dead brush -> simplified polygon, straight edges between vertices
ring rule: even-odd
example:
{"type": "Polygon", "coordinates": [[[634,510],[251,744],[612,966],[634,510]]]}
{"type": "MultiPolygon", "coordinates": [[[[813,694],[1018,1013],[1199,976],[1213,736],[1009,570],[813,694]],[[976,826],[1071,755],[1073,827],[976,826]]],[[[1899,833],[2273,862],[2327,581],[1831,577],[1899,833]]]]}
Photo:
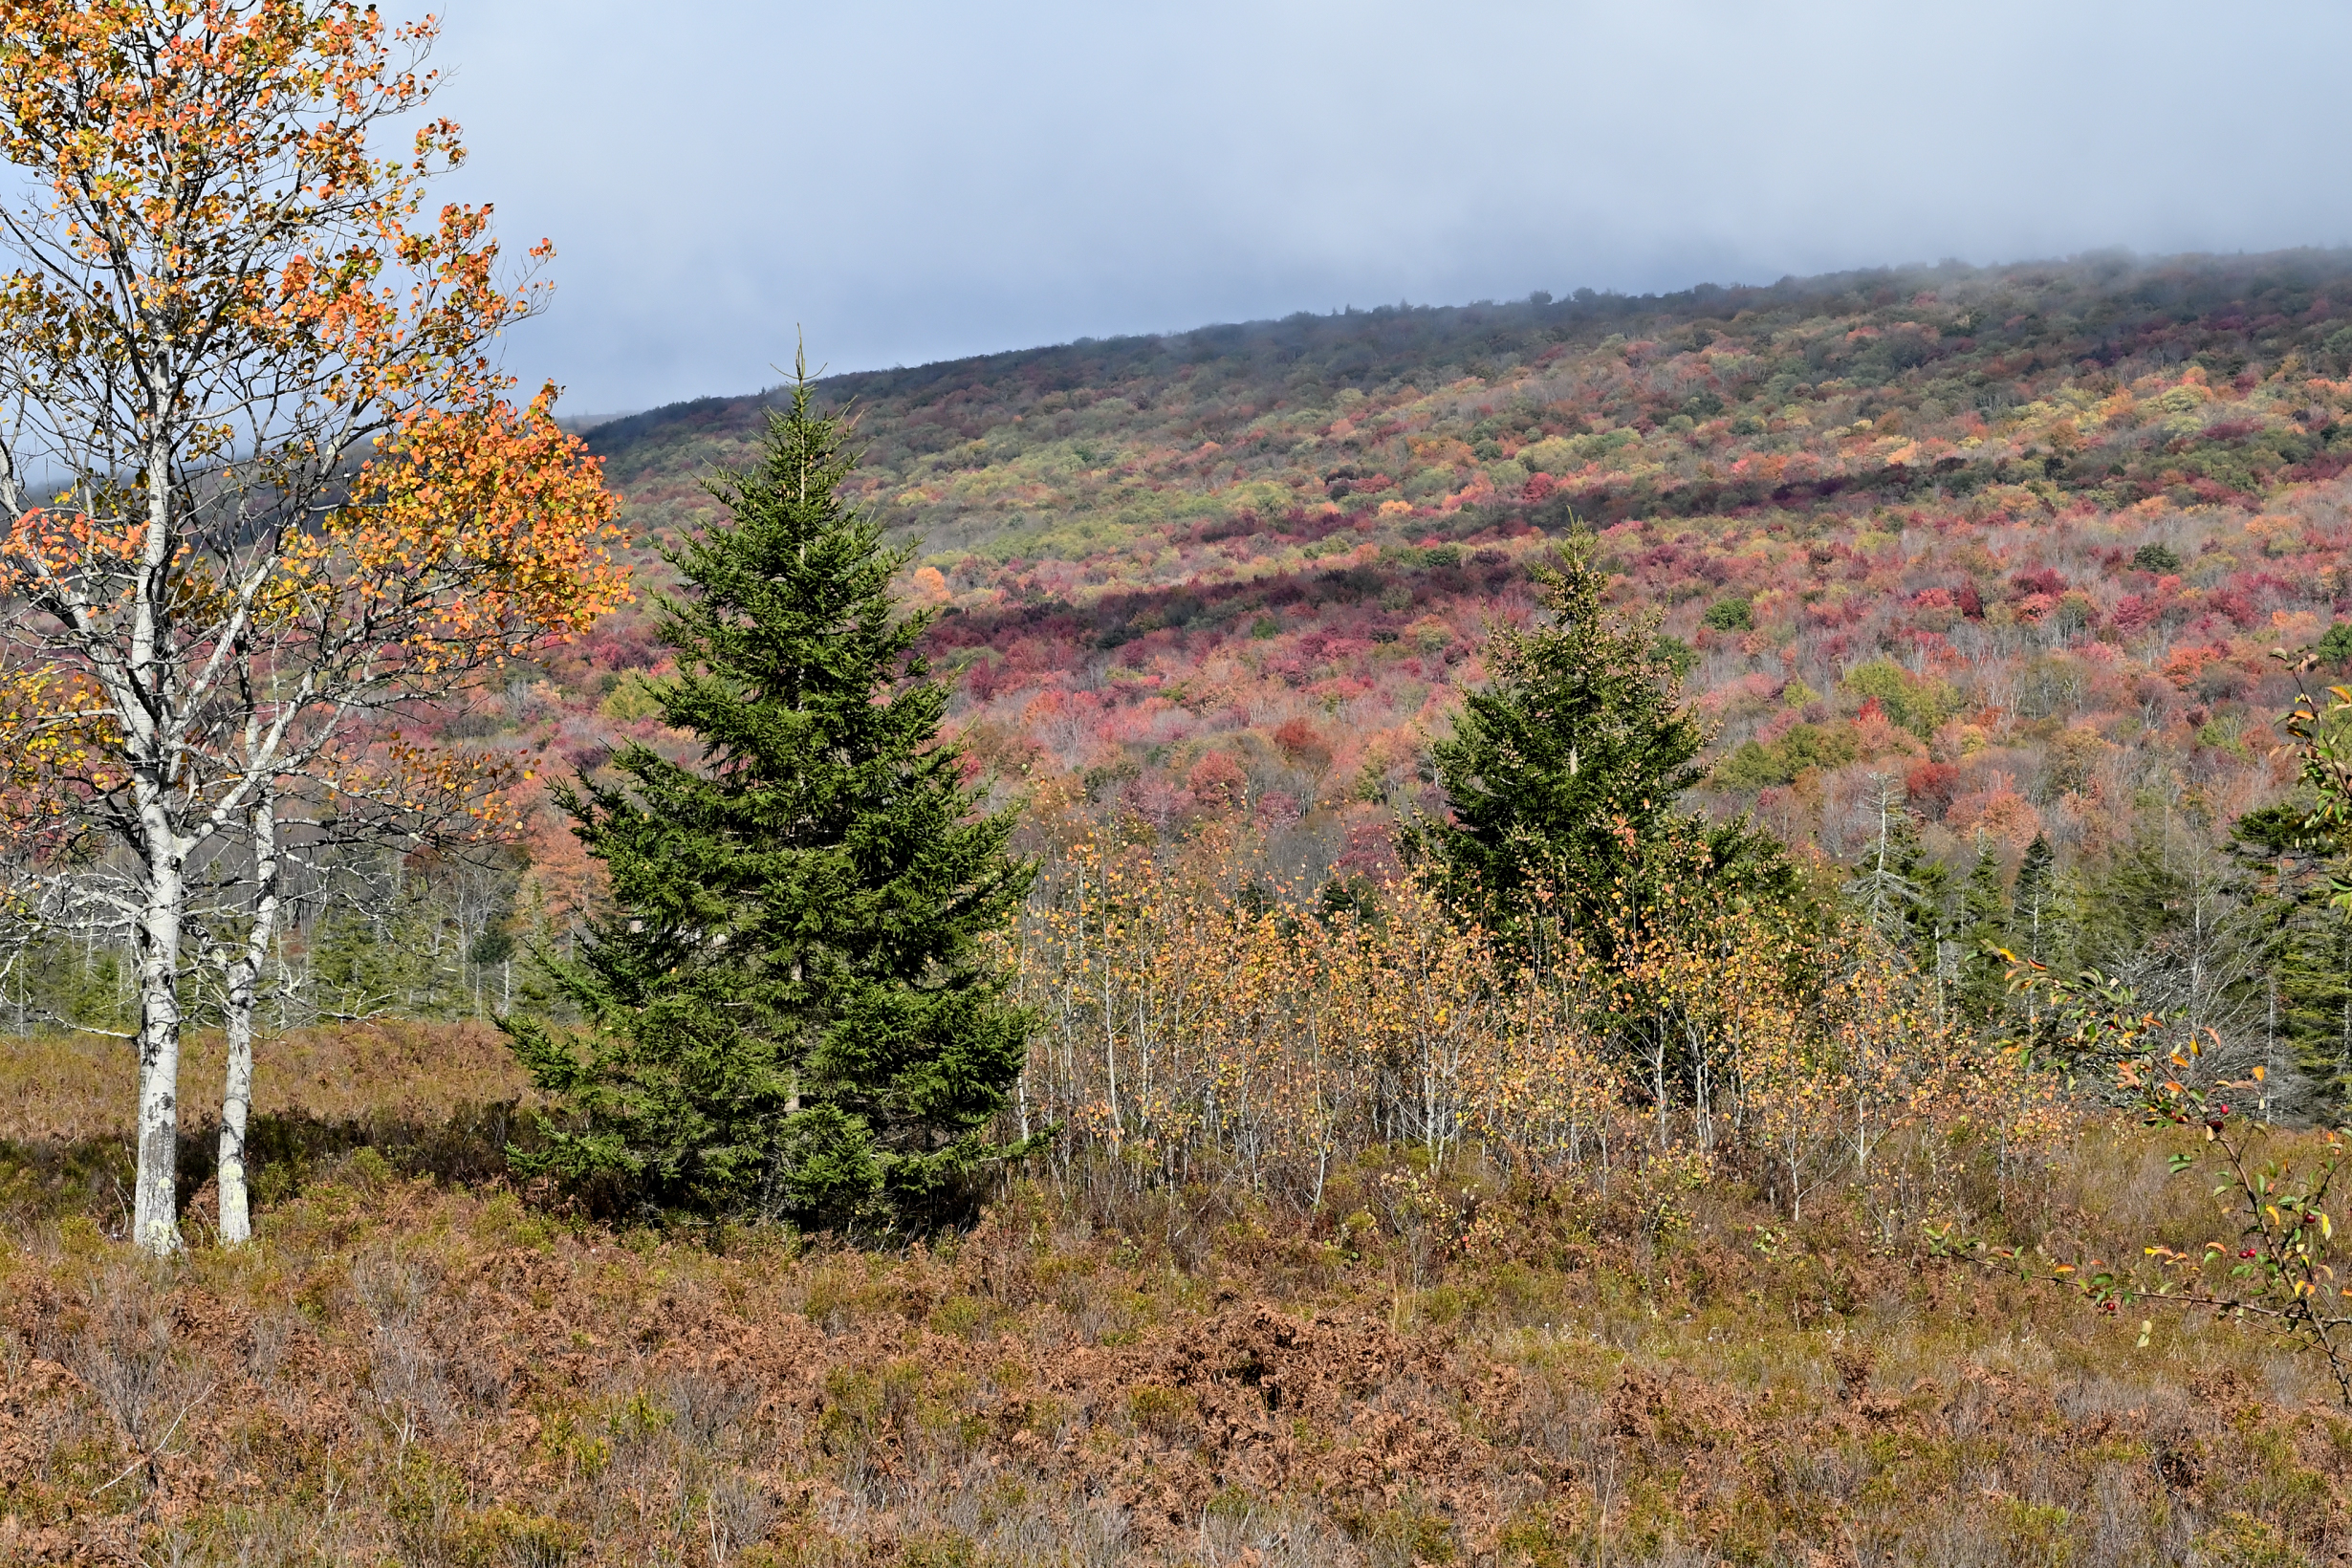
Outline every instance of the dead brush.
{"type": "Polygon", "coordinates": [[[660,1381],[655,1396],[669,1417],[669,1427],[687,1448],[702,1452],[715,1451],[726,1446],[723,1440],[740,1436],[747,1418],[761,1397],[756,1383],[746,1377],[730,1377],[700,1367],[675,1370],[660,1381]]]}
{"type": "Polygon", "coordinates": [[[1487,1199],[1477,1223],[1527,1247],[1439,1256],[1426,1290],[1384,1232],[1350,1260],[1306,1217],[1202,1206],[1212,1246],[1191,1274],[1174,1268],[1165,1236],[1123,1236],[1054,1208],[1049,1187],[956,1249],[885,1256],[750,1245],[720,1252],[522,1220],[512,1199],[409,1183],[354,1161],[281,1209],[255,1248],[196,1254],[163,1274],[127,1267],[88,1235],[0,1257],[0,1306],[22,1351],[0,1360],[0,1507],[58,1534],[51,1560],[102,1560],[117,1522],[143,1514],[157,1561],[394,1561],[409,1568],[547,1568],[590,1558],[719,1568],[1070,1564],[1334,1568],[1449,1559],[1465,1568],[1683,1562],[2162,1565],[2321,1563],[2352,1543],[2352,1458],[2308,1374],[2238,1326],[2195,1322],[2151,1345],[2016,1280],[1880,1252],[1873,1220],[1813,1204],[1800,1230],[1736,1193],[1716,1194],[1648,1252],[1531,1191],[1487,1199]],[[133,1428],[167,1485],[133,1480],[92,1498],[130,1459],[133,1428]]]}
{"type": "Polygon", "coordinates": [[[351,1287],[369,1322],[368,1386],[381,1413],[406,1444],[420,1432],[447,1430],[453,1424],[457,1405],[443,1374],[443,1364],[424,1319],[430,1285],[421,1266],[394,1255],[363,1258],[351,1267],[351,1287]]]}
{"type": "Polygon", "coordinates": [[[596,1462],[582,1477],[587,1528],[593,1539],[631,1538],[646,1542],[649,1548],[681,1561],[706,1521],[698,1516],[691,1461],[673,1429],[673,1413],[663,1402],[642,1387],[605,1405],[601,1440],[590,1447],[596,1462]]]}
{"type": "MultiPolygon", "coordinates": [[[[268,1069],[257,1076],[254,1112],[262,1117],[294,1114],[327,1122],[379,1119],[442,1125],[462,1107],[515,1100],[529,1093],[528,1081],[494,1028],[478,1021],[446,1023],[386,1019],[362,1024],[290,1031],[273,1038],[268,1069]]],[[[0,1056],[0,1139],[21,1143],[72,1143],[121,1136],[134,1073],[133,1061],[111,1037],[77,1033],[16,1036],[0,1056]]],[[[183,1068],[193,1083],[218,1080],[226,1049],[219,1032],[190,1032],[184,1039],[183,1068]]]]}
{"type": "Polygon", "coordinates": [[[271,1303],[247,1318],[245,1372],[258,1385],[266,1389],[275,1383],[288,1346],[305,1330],[300,1315],[282,1302],[271,1303]]]}
{"type": "Polygon", "coordinates": [[[1287,1500],[1258,1500],[1240,1493],[1221,1493],[1203,1509],[1197,1535],[1196,1559],[1214,1564],[1254,1563],[1263,1568],[1337,1568],[1361,1562],[1362,1555],[1343,1530],[1319,1512],[1287,1500]]]}
{"type": "Polygon", "coordinates": [[[1872,1377],[1877,1365],[1877,1350],[1871,1344],[1841,1336],[1829,1350],[1828,1360],[1835,1376],[1839,1396],[1849,1404],[1860,1402],[1870,1393],[1872,1377]]]}
{"type": "Polygon", "coordinates": [[[708,1554],[713,1568],[723,1568],[738,1555],[765,1538],[777,1511],[775,1499],[756,1478],[730,1470],[714,1477],[702,1495],[701,1506],[708,1554]]]}
{"type": "Polygon", "coordinates": [[[61,1358],[114,1425],[126,1449],[139,1453],[149,1448],[161,1434],[161,1423],[170,1420],[167,1396],[180,1381],[173,1377],[173,1320],[167,1298],[144,1268],[109,1268],[89,1281],[76,1326],[69,1331],[61,1358]]]}

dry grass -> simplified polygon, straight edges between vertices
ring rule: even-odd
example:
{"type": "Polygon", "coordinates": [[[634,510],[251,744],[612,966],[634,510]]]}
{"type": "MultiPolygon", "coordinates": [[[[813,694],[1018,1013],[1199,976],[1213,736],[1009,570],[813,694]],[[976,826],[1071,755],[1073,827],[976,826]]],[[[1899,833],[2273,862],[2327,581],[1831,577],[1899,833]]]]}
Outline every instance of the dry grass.
{"type": "MultiPolygon", "coordinates": [[[[254,1112],[261,1115],[300,1115],[326,1122],[383,1119],[420,1122],[445,1120],[464,1106],[519,1099],[528,1083],[497,1031],[481,1021],[444,1023],[387,1020],[330,1029],[300,1030],[265,1040],[257,1048],[254,1112]]],[[[78,1034],[9,1039],[0,1051],[0,1141],[16,1144],[67,1143],[124,1136],[132,1121],[137,1063],[130,1041],[78,1034]]],[[[216,1033],[189,1034],[184,1045],[181,1075],[183,1129],[188,1132],[217,1119],[224,1062],[224,1038],[216,1033]]]]}
{"type": "MultiPolygon", "coordinates": [[[[721,1564],[2289,1564],[2337,1561],[2352,1544],[2352,1431],[2308,1367],[2237,1324],[2162,1320],[2151,1339],[2054,1294],[1884,1248],[1855,1207],[1792,1230],[1733,1184],[1704,1191],[1662,1238],[1620,1203],[1490,1194],[1484,1256],[1431,1236],[1264,1209],[1221,1189],[1136,1197],[1105,1171],[1006,1193],[975,1231],[937,1250],[877,1257],[740,1234],[713,1249],[559,1220],[499,1187],[406,1177],[362,1147],[265,1210],[256,1245],[148,1265],[103,1236],[104,1208],[18,1210],[0,1282],[0,1560],[548,1566],[565,1562],[721,1564]]],[[[2094,1134],[2033,1187],[2037,1232],[2092,1239],[2199,1230],[2194,1198],[2130,1132],[2094,1134]]]]}
{"type": "MultiPolygon", "coordinates": [[[[490,1179],[503,1171],[505,1143],[529,1135],[529,1084],[497,1032],[483,1023],[386,1022],[290,1034],[262,1043],[248,1146],[256,1195],[265,1206],[292,1197],[315,1173],[358,1148],[372,1148],[398,1171],[461,1182],[490,1179]]],[[[127,1043],[86,1034],[12,1040],[0,1052],[0,1223],[21,1228],[78,1212],[119,1236],[128,1224],[135,1069],[127,1043]]],[[[179,1163],[184,1223],[198,1237],[206,1233],[217,1205],[210,1180],[216,1155],[223,1040],[216,1034],[190,1037],[183,1059],[179,1163]]]]}

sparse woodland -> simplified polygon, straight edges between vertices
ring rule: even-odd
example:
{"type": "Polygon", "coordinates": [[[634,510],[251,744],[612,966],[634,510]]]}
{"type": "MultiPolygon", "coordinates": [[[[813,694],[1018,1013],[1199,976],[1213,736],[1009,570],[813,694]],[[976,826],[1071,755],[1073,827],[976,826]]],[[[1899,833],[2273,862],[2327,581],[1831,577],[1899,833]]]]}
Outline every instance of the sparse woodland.
{"type": "Polygon", "coordinates": [[[456,128],[426,122],[409,159],[365,150],[369,126],[421,110],[430,33],[352,7],[173,3],[0,12],[0,152],[27,171],[0,350],[0,1561],[548,1567],[581,1564],[2318,1564],[2352,1558],[2352,1278],[2337,1275],[2335,1184],[2352,1075],[2352,261],[2338,252],[1874,272],[1743,289],[1360,311],[813,381],[572,428],[494,372],[487,340],[537,303],[472,208],[420,215],[456,128]]]}

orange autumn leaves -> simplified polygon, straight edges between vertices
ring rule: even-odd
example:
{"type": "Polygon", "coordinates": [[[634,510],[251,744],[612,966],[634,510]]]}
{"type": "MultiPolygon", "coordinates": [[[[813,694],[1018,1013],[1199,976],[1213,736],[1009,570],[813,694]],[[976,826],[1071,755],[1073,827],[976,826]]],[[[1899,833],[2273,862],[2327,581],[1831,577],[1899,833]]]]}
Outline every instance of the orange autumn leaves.
{"type": "MultiPolygon", "coordinates": [[[[426,410],[360,468],[349,499],[313,531],[285,537],[241,635],[265,655],[255,662],[294,691],[323,666],[377,664],[373,683],[434,689],[526,655],[549,639],[576,634],[630,595],[625,572],[609,555],[616,503],[579,440],[555,426],[550,388],[520,411],[495,399],[473,410],[426,410]]],[[[89,679],[51,664],[0,676],[0,808],[21,822],[60,809],[60,786],[104,791],[122,777],[100,761],[116,726],[89,679]]],[[[359,735],[321,755],[311,771],[337,792],[481,832],[517,828],[510,791],[518,768],[511,759],[451,755],[395,732],[374,743],[359,735]]],[[[109,534],[79,513],[34,512],[18,520],[0,550],[0,595],[71,577],[87,590],[107,577],[118,599],[139,591],[140,577],[120,568],[139,555],[143,524],[109,534]]],[[[201,556],[173,576],[173,599],[185,619],[228,621],[227,591],[201,556]]]]}
{"type": "MultiPolygon", "coordinates": [[[[445,698],[467,680],[586,625],[628,594],[607,553],[615,504],[583,445],[555,425],[552,386],[519,409],[487,356],[491,338],[540,304],[543,285],[502,285],[488,207],[446,206],[424,217],[425,181],[464,158],[453,122],[417,120],[437,80],[421,67],[437,24],[389,26],[371,6],[258,0],[163,0],[163,4],[0,4],[0,154],[29,177],[17,200],[18,268],[0,287],[0,318],[19,396],[39,408],[44,385],[64,390],[33,433],[56,445],[75,485],[51,499],[17,495],[0,552],[0,597],[31,606],[12,642],[16,769],[103,795],[132,770],[57,769],[94,744],[218,751],[207,766],[233,783],[285,769],[417,812],[462,797],[470,821],[512,819],[493,790],[454,787],[501,770],[381,739],[373,717],[403,703],[445,698]],[[140,738],[142,692],[152,687],[185,708],[140,738]],[[398,124],[408,152],[379,157],[369,132],[398,124]],[[62,680],[78,695],[64,708],[45,695],[62,680]]],[[[153,771],[192,780],[180,761],[153,771]]]]}
{"type": "MultiPolygon", "coordinates": [[[[577,632],[630,595],[625,571],[609,556],[617,501],[602,484],[599,462],[554,421],[552,386],[520,410],[491,396],[473,408],[419,410],[359,468],[348,499],[310,532],[291,532],[279,541],[267,583],[254,594],[250,622],[257,632],[334,646],[363,639],[396,646],[422,673],[522,656],[538,637],[577,632]]],[[[137,522],[109,529],[79,511],[28,510],[0,541],[0,594],[25,594],[71,580],[83,591],[110,577],[119,595],[134,591],[148,524],[137,522]]],[[[183,621],[227,621],[226,587],[210,562],[192,556],[174,563],[172,600],[183,621]]]]}
{"type": "Polygon", "coordinates": [[[0,845],[36,846],[64,823],[73,784],[85,781],[102,789],[108,780],[104,762],[110,727],[87,684],[49,665],[21,669],[0,668],[0,845]]]}
{"type": "Polygon", "coordinates": [[[1453,933],[1418,890],[1394,888],[1380,920],[1346,911],[1319,921],[1286,903],[1233,896],[1232,841],[1212,831],[1188,865],[1165,866],[1138,847],[1094,838],[1072,848],[1046,897],[1034,901],[1015,944],[1016,994],[1042,1018],[1023,1089],[1037,1122],[1066,1124],[1077,1145],[1099,1145],[1139,1171],[1183,1181],[1204,1154],[1237,1163],[1254,1184],[1315,1190],[1333,1158],[1375,1142],[1417,1141],[1441,1153],[1458,1142],[1468,1122],[1466,1071],[1489,1026],[1491,957],[1481,937],[1453,933]],[[1403,938],[1409,920],[1425,940],[1403,938]]]}
{"type": "Polygon", "coordinates": [[[1351,904],[1296,900],[1253,880],[1247,845],[1216,830],[1172,854],[1100,834],[1082,838],[1052,866],[1012,947],[1016,994],[1040,1019],[1017,1108],[1029,1130],[1060,1123],[1067,1150],[1107,1152],[1139,1183],[1179,1182],[1232,1171],[1260,1189],[1313,1205],[1338,1167],[1388,1144],[1418,1145],[1433,1169],[1470,1150],[1508,1176],[1543,1183],[1686,1178],[1722,1165],[1746,1171],[1796,1215],[1826,1185],[1857,1183],[1919,1214],[1949,1206],[1955,1160],[1920,1157],[1930,1140],[1992,1149],[2005,1167],[2048,1146],[2066,1123],[2056,1081],[2014,1056],[1980,1050],[1936,1020],[1928,988],[1868,932],[1848,926],[1825,938],[1731,914],[1617,933],[1608,964],[1566,941],[1538,973],[1411,880],[1362,889],[1351,904]]]}
{"type": "Polygon", "coordinates": [[[577,633],[629,596],[625,572],[609,557],[616,500],[602,484],[599,462],[553,419],[554,388],[547,387],[522,411],[495,400],[476,409],[420,411],[359,471],[351,501],[330,514],[322,530],[288,542],[276,607],[287,619],[378,628],[416,673],[425,675],[523,656],[540,637],[577,633]]]}
{"type": "MultiPolygon", "coordinates": [[[[0,5],[0,154],[49,191],[49,202],[29,214],[45,232],[44,267],[14,272],[0,299],[13,336],[63,361],[133,334],[154,358],[192,362],[225,340],[268,373],[278,417],[287,399],[325,413],[401,401],[463,403],[492,376],[481,346],[500,326],[532,311],[537,291],[498,286],[489,207],[449,205],[421,227],[424,178],[464,159],[455,124],[440,118],[416,126],[407,157],[374,157],[365,128],[420,113],[438,78],[419,67],[438,30],[434,19],[388,28],[372,6],[279,0],[166,0],[161,4],[17,0],[0,5]]],[[[202,432],[197,449],[219,455],[238,440],[240,421],[224,418],[202,432]]]]}

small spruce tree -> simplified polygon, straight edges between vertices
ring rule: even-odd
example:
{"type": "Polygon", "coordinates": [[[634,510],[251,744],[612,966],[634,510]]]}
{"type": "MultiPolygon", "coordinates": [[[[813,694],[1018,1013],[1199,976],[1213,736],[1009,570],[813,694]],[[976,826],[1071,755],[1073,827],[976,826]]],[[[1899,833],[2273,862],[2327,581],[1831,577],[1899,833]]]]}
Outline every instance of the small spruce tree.
{"type": "Polygon", "coordinates": [[[1504,937],[1528,946],[1552,922],[1602,951],[1624,912],[1640,925],[1670,885],[1685,908],[1694,888],[1724,895],[1792,896],[1796,880],[1778,845],[1744,819],[1713,825],[1683,807],[1680,797],[1703,776],[1694,763],[1707,733],[1682,702],[1681,682],[1656,638],[1656,618],[1622,616],[1602,603],[1607,576],[1593,560],[1593,538],[1581,530],[1562,541],[1557,567],[1535,574],[1553,618],[1548,625],[1496,633],[1485,653],[1492,685],[1467,696],[1451,735],[1430,748],[1449,815],[1411,824],[1407,848],[1434,871],[1448,893],[1504,937]]]}
{"type": "Polygon", "coordinates": [[[766,1217],[851,1231],[926,1224],[947,1216],[982,1163],[1022,1152],[983,1137],[1023,1064],[1030,1019],[1009,1002],[976,945],[1016,909],[1034,871],[1007,855],[1011,813],[984,814],[964,780],[961,754],[937,737],[948,694],[915,650],[928,617],[896,612],[888,583],[908,557],[836,495],[852,466],[840,423],[817,411],[803,365],[786,412],[772,412],[762,461],[708,485],[732,518],[668,555],[689,591],[661,601],[660,637],[677,652],[678,675],[647,684],[664,724],[700,742],[700,765],[685,767],[640,744],[620,751],[607,777],[560,794],[576,833],[610,871],[613,908],[575,962],[541,955],[585,1025],[572,1032],[534,1018],[505,1024],[519,1056],[555,1107],[538,1148],[512,1155],[517,1171],[613,1189],[637,1209],[718,1218],[766,1217]]]}
{"type": "Polygon", "coordinates": [[[2063,937],[2054,850],[2045,833],[2037,832],[2023,853],[2012,898],[2016,951],[2037,962],[2050,963],[2063,937]]]}
{"type": "Polygon", "coordinates": [[[1961,949],[1957,961],[1959,973],[1957,1002],[1961,1015],[1969,1022],[1983,1027],[2000,1016],[2007,1002],[2007,961],[1999,957],[1999,949],[2014,942],[2012,904],[2002,878],[2000,861],[1991,837],[1979,831],[1976,841],[1976,858],[1963,890],[1960,916],[1961,949]]]}

